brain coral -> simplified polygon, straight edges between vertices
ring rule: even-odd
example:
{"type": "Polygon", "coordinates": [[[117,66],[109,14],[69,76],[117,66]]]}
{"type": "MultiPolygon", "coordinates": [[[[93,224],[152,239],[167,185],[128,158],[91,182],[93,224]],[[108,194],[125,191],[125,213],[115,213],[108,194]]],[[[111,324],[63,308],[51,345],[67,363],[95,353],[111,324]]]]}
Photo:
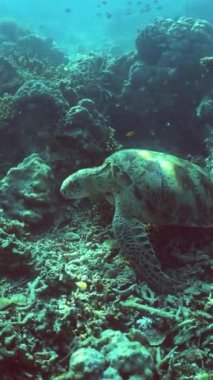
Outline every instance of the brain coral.
{"type": "Polygon", "coordinates": [[[199,20],[191,18],[182,17],[177,20],[156,18],[153,23],[142,28],[137,37],[136,44],[138,55],[143,61],[150,65],[159,64],[162,66],[176,65],[182,62],[186,62],[190,58],[201,58],[212,53],[213,32],[213,28],[211,24],[204,20],[199,20]]]}
{"type": "Polygon", "coordinates": [[[19,164],[15,167],[10,169],[5,176],[0,182],[0,192],[1,198],[0,205],[6,214],[7,215],[31,224],[36,224],[41,222],[52,212],[52,194],[54,187],[54,177],[50,167],[41,159],[37,153],[34,153],[27,157],[19,164]]]}

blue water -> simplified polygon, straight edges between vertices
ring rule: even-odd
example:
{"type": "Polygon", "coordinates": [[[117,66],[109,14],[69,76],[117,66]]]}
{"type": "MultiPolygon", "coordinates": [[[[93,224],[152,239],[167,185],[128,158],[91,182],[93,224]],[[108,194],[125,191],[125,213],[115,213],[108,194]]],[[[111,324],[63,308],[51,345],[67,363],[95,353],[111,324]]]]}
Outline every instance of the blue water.
{"type": "Polygon", "coordinates": [[[39,35],[51,38],[57,42],[60,46],[68,52],[86,52],[89,50],[101,51],[115,48],[118,52],[128,50],[134,48],[134,41],[137,30],[141,26],[150,22],[155,16],[170,17],[178,17],[182,15],[201,17],[207,19],[213,17],[213,0],[178,0],[174,1],[168,0],[105,0],[21,0],[0,0],[0,10],[1,18],[12,18],[18,21],[21,26],[25,26],[35,32],[39,35]]]}

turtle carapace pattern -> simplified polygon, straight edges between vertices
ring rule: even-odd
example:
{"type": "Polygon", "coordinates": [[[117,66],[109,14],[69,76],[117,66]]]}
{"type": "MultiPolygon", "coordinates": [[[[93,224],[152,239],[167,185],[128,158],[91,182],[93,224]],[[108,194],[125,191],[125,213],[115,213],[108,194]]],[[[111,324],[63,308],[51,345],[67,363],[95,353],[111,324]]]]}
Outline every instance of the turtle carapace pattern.
{"type": "Polygon", "coordinates": [[[213,227],[213,182],[208,172],[191,162],[165,153],[136,149],[126,149],[116,152],[107,158],[101,166],[79,170],[65,179],[61,187],[61,194],[68,199],[78,199],[86,197],[94,198],[101,195],[114,205],[115,212],[112,224],[115,236],[119,243],[123,254],[135,271],[138,277],[144,280],[156,291],[163,293],[176,291],[177,285],[173,279],[163,272],[148,237],[144,224],[149,223],[159,226],[168,226],[172,225],[205,228],[213,227]]]}

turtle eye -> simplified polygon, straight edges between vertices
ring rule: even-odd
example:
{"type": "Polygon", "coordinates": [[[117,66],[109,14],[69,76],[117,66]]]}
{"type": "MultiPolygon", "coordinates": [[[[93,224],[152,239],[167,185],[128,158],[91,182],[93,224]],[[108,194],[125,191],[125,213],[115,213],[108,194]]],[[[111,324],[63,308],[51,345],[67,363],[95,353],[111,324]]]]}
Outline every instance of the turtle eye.
{"type": "Polygon", "coordinates": [[[69,176],[62,184],[60,191],[63,196],[68,199],[76,199],[81,198],[81,193],[82,191],[81,186],[78,180],[69,179],[69,176]]]}
{"type": "Polygon", "coordinates": [[[69,177],[67,178],[66,178],[62,184],[60,189],[60,193],[66,198],[70,198],[77,190],[77,186],[76,181],[70,181],[69,177]]]}
{"type": "Polygon", "coordinates": [[[80,191],[80,186],[78,181],[72,181],[74,182],[70,183],[70,188],[69,186],[68,192],[71,196],[74,195],[78,194],[80,191]]]}

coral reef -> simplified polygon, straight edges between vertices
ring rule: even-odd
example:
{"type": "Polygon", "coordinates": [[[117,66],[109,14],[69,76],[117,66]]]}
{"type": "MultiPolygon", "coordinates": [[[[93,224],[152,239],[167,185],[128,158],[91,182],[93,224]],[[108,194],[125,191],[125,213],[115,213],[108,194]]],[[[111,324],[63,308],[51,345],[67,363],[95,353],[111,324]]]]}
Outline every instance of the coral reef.
{"type": "Polygon", "coordinates": [[[54,177],[49,166],[41,159],[37,153],[34,153],[27,157],[16,167],[10,169],[5,177],[0,182],[1,205],[6,215],[31,224],[36,224],[41,223],[41,221],[51,215],[52,210],[52,198],[54,186],[54,177]]]}
{"type": "MultiPolygon", "coordinates": [[[[204,62],[211,62],[213,33],[211,24],[204,21],[187,18],[181,18],[177,20],[167,19],[157,19],[151,24],[146,26],[140,31],[136,40],[137,54],[129,54],[116,58],[103,54],[80,55],[75,59],[69,61],[65,59],[52,64],[50,58],[53,48],[37,36],[33,36],[30,31],[22,30],[14,25],[5,28],[18,28],[16,40],[10,43],[16,44],[23,40],[29,40],[30,49],[12,49],[11,55],[1,53],[2,67],[5,79],[2,84],[2,93],[7,92],[11,97],[12,117],[4,116],[4,122],[7,126],[3,133],[3,138],[10,145],[15,137],[17,144],[14,148],[14,158],[12,163],[15,164],[33,151],[45,154],[45,158],[62,178],[66,167],[75,169],[87,163],[88,165],[100,163],[108,152],[115,151],[120,143],[127,147],[137,147],[139,139],[149,148],[167,150],[174,153],[204,155],[205,151],[204,140],[209,137],[209,122],[199,116],[197,110],[204,99],[211,99],[211,71],[204,68],[204,62]],[[80,103],[87,99],[94,103],[93,111],[83,112],[79,106],[87,108],[80,103]],[[76,145],[82,150],[79,165],[75,167],[76,145]],[[42,57],[36,51],[30,54],[35,44],[42,57]],[[149,58],[149,54],[156,54],[155,58],[149,58]],[[77,116],[83,119],[77,121],[77,116]]],[[[6,31],[2,35],[2,46],[7,38],[6,31]]],[[[6,159],[11,162],[11,156],[6,159]]]]}
{"type": "Polygon", "coordinates": [[[153,65],[157,64],[161,66],[172,67],[183,64],[181,63],[189,64],[191,59],[199,66],[199,59],[208,54],[210,50],[209,44],[212,40],[213,36],[213,28],[211,24],[204,20],[199,20],[191,18],[182,17],[177,20],[156,18],[153,24],[144,27],[139,33],[136,40],[137,51],[140,59],[149,65],[153,65]],[[196,46],[196,49],[193,49],[192,46],[196,46]]]}
{"type": "Polygon", "coordinates": [[[49,113],[55,112],[57,115],[57,109],[65,106],[66,105],[65,101],[59,91],[54,93],[52,89],[48,87],[46,83],[41,80],[29,80],[24,83],[17,91],[14,95],[14,101],[17,106],[19,111],[21,106],[25,108],[25,109],[34,107],[39,104],[43,106],[42,111],[45,112],[46,106],[49,110],[49,113]]]}
{"type": "Polygon", "coordinates": [[[28,248],[26,243],[27,239],[27,234],[25,230],[25,225],[17,220],[8,219],[1,215],[0,218],[0,271],[1,275],[10,274],[16,275],[18,271],[20,275],[28,274],[30,270],[29,262],[30,260],[30,252],[28,248]]]}
{"type": "Polygon", "coordinates": [[[0,96],[0,129],[2,129],[8,126],[10,120],[13,118],[14,114],[13,101],[13,97],[7,93],[4,93],[4,95],[0,96]]]}
{"type": "Polygon", "coordinates": [[[204,57],[200,59],[200,63],[202,67],[206,70],[211,72],[212,74],[213,70],[213,56],[209,57],[204,57]]]}
{"type": "Polygon", "coordinates": [[[18,72],[16,67],[5,58],[0,56],[0,71],[1,79],[0,90],[0,94],[3,95],[6,93],[12,93],[17,90],[21,83],[21,79],[18,72]]]}
{"type": "Polygon", "coordinates": [[[161,379],[165,380],[212,379],[212,290],[211,286],[212,254],[212,231],[175,229],[167,227],[157,229],[149,224],[146,230],[163,266],[171,276],[182,278],[184,291],[171,295],[157,295],[144,282],[138,283],[133,272],[119,253],[119,247],[113,236],[111,225],[113,210],[102,201],[91,208],[87,201],[69,203],[60,197],[59,189],[62,179],[76,169],[98,165],[110,154],[120,148],[144,148],[178,154],[199,163],[213,173],[212,55],[213,27],[205,21],[188,18],[158,19],[141,29],[136,39],[136,52],[117,57],[101,52],[67,58],[50,39],[45,39],[10,20],[1,20],[0,25],[0,207],[0,376],[2,380],[68,380],[72,379],[117,380],[161,379]]]}
{"type": "Polygon", "coordinates": [[[24,83],[13,96],[13,105],[15,116],[14,125],[20,130],[19,137],[19,149],[24,150],[25,154],[31,153],[33,149],[44,151],[50,141],[50,138],[52,126],[61,116],[65,111],[68,106],[60,91],[42,80],[32,80],[24,81],[24,83]]]}
{"type": "Polygon", "coordinates": [[[93,154],[97,154],[101,156],[101,152],[106,148],[106,142],[108,138],[109,134],[108,121],[102,114],[97,111],[96,107],[95,102],[90,99],[81,99],[76,106],[70,108],[66,113],[64,117],[64,126],[57,132],[61,139],[65,139],[70,141],[70,145],[72,145],[81,149],[82,155],[84,151],[86,151],[93,154]]]}
{"type": "Polygon", "coordinates": [[[82,380],[86,378],[91,379],[97,378],[105,379],[111,373],[116,377],[121,379],[127,377],[131,379],[134,375],[148,379],[153,379],[153,363],[149,351],[138,342],[131,342],[125,334],[115,330],[104,330],[99,339],[95,339],[94,342],[90,342],[91,346],[95,346],[96,348],[89,347],[77,349],[70,359],[70,369],[69,373],[70,379],[75,379],[76,377],[82,380]]]}
{"type": "Polygon", "coordinates": [[[0,22],[0,56],[6,57],[11,55],[13,57],[20,56],[25,54],[32,59],[36,57],[36,59],[41,60],[46,60],[50,66],[57,66],[68,61],[63,52],[55,45],[54,41],[49,38],[42,38],[37,35],[32,33],[29,28],[24,28],[18,25],[15,20],[11,19],[1,19],[0,22]]]}
{"type": "MultiPolygon", "coordinates": [[[[59,226],[53,231],[36,237],[26,234],[24,226],[10,220],[11,234],[18,229],[17,236],[24,236],[24,243],[30,259],[28,265],[31,272],[21,272],[16,270],[18,278],[10,277],[1,277],[1,331],[0,368],[6,379],[13,379],[16,373],[17,379],[28,377],[57,380],[93,378],[101,379],[110,378],[110,373],[116,379],[121,379],[138,377],[186,380],[187,376],[195,377],[204,372],[211,374],[211,357],[212,301],[210,279],[207,241],[197,253],[197,261],[193,263],[194,257],[194,240],[188,250],[188,264],[180,265],[173,270],[185,273],[185,277],[193,277],[193,284],[185,289],[183,293],[162,298],[157,296],[144,284],[136,284],[133,274],[112,244],[107,243],[112,234],[107,223],[101,227],[98,218],[94,224],[83,210],[77,212],[70,208],[71,226],[69,221],[63,228],[59,226]],[[84,227],[79,230],[79,223],[84,227]]],[[[9,228],[9,220],[4,220],[5,228],[9,228]]],[[[175,251],[174,237],[172,237],[173,250],[175,251]]],[[[202,242],[199,237],[197,244],[202,242]]]]}
{"type": "Polygon", "coordinates": [[[142,28],[136,39],[137,55],[136,60],[130,68],[128,77],[123,86],[123,93],[124,101],[127,106],[127,118],[133,118],[139,126],[136,130],[138,136],[145,138],[149,141],[156,139],[157,145],[162,144],[168,149],[167,142],[172,142],[172,150],[175,151],[179,145],[182,150],[197,149],[203,139],[208,132],[205,126],[198,128],[192,139],[191,132],[192,126],[199,125],[199,120],[196,120],[195,109],[200,100],[211,88],[209,77],[211,73],[206,71],[206,75],[202,75],[202,69],[200,62],[203,56],[212,54],[213,26],[204,20],[196,20],[182,17],[176,21],[169,19],[162,19],[158,18],[151,24],[142,28]],[[186,143],[190,139],[190,146],[186,143]]]}

